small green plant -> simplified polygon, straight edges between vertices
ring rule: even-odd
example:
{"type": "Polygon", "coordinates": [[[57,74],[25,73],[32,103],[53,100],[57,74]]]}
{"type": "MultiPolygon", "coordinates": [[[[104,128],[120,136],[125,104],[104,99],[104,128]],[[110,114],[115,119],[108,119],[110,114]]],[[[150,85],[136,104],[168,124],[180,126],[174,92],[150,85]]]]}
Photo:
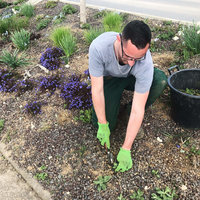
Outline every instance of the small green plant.
{"type": "Polygon", "coordinates": [[[91,27],[91,25],[89,23],[85,23],[81,25],[81,28],[84,29],[90,29],[91,27]]]}
{"type": "Polygon", "coordinates": [[[200,26],[194,24],[193,26],[185,26],[183,29],[183,37],[184,45],[186,46],[187,50],[191,52],[195,55],[195,54],[199,54],[200,52],[200,26]]]}
{"type": "MultiPolygon", "coordinates": [[[[55,46],[61,48],[64,52],[66,56],[67,60],[75,51],[76,45],[76,39],[73,35],[70,29],[65,27],[61,27],[57,28],[51,33],[50,38],[53,42],[55,46]]],[[[66,60],[65,61],[66,63],[66,60]]]]}
{"type": "Polygon", "coordinates": [[[0,134],[3,129],[4,127],[4,120],[2,119],[0,119],[0,134]]]}
{"type": "Polygon", "coordinates": [[[171,28],[166,28],[166,30],[165,30],[161,33],[158,35],[158,38],[163,41],[172,39],[175,35],[175,33],[173,29],[171,28]]]}
{"type": "Polygon", "coordinates": [[[105,190],[106,190],[107,184],[107,182],[109,182],[111,178],[111,176],[100,176],[99,175],[98,180],[94,181],[94,182],[97,186],[98,191],[105,190]]]}
{"type": "Polygon", "coordinates": [[[153,169],[152,172],[151,170],[152,175],[157,176],[155,177],[160,178],[159,172],[158,171],[153,169]]]}
{"type": "Polygon", "coordinates": [[[167,187],[163,190],[159,189],[161,188],[156,188],[156,193],[152,193],[151,195],[151,199],[154,200],[174,200],[177,196],[175,192],[175,190],[172,190],[168,187],[167,187]]]}
{"type": "Polygon", "coordinates": [[[89,30],[85,31],[84,36],[85,40],[88,45],[90,45],[94,39],[98,37],[98,36],[104,32],[105,31],[101,28],[90,28],[89,30]]]}
{"type": "Polygon", "coordinates": [[[79,117],[74,118],[77,120],[79,120],[85,123],[90,123],[91,121],[92,113],[92,109],[87,109],[89,110],[80,110],[79,113],[79,117]]]}
{"type": "Polygon", "coordinates": [[[20,4],[26,1],[27,0],[16,0],[15,2],[14,0],[14,5],[20,4]]]}
{"type": "Polygon", "coordinates": [[[49,18],[43,18],[45,19],[41,19],[40,21],[36,26],[37,31],[41,30],[47,27],[48,25],[51,21],[51,19],[49,18]]]}
{"type": "MultiPolygon", "coordinates": [[[[38,180],[42,180],[43,181],[47,179],[48,175],[46,172],[39,172],[41,173],[37,173],[34,177],[38,180]]],[[[43,171],[47,169],[47,167],[43,165],[38,169],[41,171],[43,171]]]]}
{"type": "Polygon", "coordinates": [[[25,58],[28,57],[24,54],[20,54],[22,55],[18,56],[18,50],[14,50],[14,52],[12,53],[8,52],[10,51],[4,50],[2,52],[2,56],[0,56],[0,62],[1,62],[14,69],[20,66],[25,66],[29,64],[30,64],[29,59],[25,58]]]}
{"type": "Polygon", "coordinates": [[[53,8],[57,6],[57,1],[47,1],[47,3],[45,5],[46,8],[53,8]]]}
{"type": "Polygon", "coordinates": [[[121,32],[122,30],[122,21],[123,21],[122,17],[118,14],[114,12],[110,12],[106,14],[103,18],[103,24],[105,31],[110,31],[121,32]]]}
{"type": "Polygon", "coordinates": [[[139,189],[131,195],[130,198],[136,200],[144,200],[144,197],[143,196],[144,192],[143,192],[139,189]]]}
{"type": "Polygon", "coordinates": [[[199,89],[195,89],[189,88],[191,89],[187,88],[185,90],[181,89],[180,90],[181,92],[191,95],[200,96],[200,90],[199,89]]]}
{"type": "Polygon", "coordinates": [[[64,15],[76,13],[77,11],[77,9],[71,5],[69,4],[67,5],[65,5],[62,9],[62,13],[63,11],[64,15]]]}
{"type": "Polygon", "coordinates": [[[97,12],[94,16],[96,19],[103,17],[109,12],[105,10],[100,10],[102,11],[97,12]]]}
{"type": "Polygon", "coordinates": [[[14,44],[18,49],[23,51],[24,50],[28,48],[30,41],[30,33],[27,31],[23,29],[19,30],[21,31],[16,31],[11,33],[11,39],[14,44]]]}
{"type": "Polygon", "coordinates": [[[163,21],[163,25],[172,25],[172,21],[163,21]]]}
{"type": "Polygon", "coordinates": [[[190,153],[196,155],[200,155],[200,149],[198,149],[194,144],[190,149],[190,153]]]}
{"type": "Polygon", "coordinates": [[[125,197],[124,199],[122,194],[120,194],[120,197],[119,195],[117,199],[120,200],[126,200],[125,197]]]}
{"type": "Polygon", "coordinates": [[[32,18],[30,17],[34,16],[35,12],[34,14],[34,6],[30,4],[23,4],[20,8],[20,15],[25,16],[29,18],[32,18]]]}

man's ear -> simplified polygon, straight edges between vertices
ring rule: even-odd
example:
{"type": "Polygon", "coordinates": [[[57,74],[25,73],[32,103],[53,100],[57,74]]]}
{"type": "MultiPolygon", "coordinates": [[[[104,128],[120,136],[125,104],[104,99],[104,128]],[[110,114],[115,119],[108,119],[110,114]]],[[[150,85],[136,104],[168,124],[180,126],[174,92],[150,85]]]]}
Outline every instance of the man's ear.
{"type": "Polygon", "coordinates": [[[120,43],[121,42],[121,38],[119,34],[117,35],[117,39],[120,43]]]}

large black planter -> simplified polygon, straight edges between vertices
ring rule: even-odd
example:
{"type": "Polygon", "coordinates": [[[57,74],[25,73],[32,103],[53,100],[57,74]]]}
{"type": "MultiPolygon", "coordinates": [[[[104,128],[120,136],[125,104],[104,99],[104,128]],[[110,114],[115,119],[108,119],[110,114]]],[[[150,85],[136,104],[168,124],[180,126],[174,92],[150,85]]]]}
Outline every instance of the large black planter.
{"type": "Polygon", "coordinates": [[[182,126],[186,127],[187,128],[200,128],[200,96],[191,95],[181,92],[180,89],[186,90],[185,89],[187,88],[200,89],[200,69],[186,69],[178,71],[172,74],[171,74],[170,70],[171,68],[170,67],[169,71],[171,75],[169,76],[168,80],[168,84],[170,88],[171,108],[171,115],[173,120],[182,126]]]}

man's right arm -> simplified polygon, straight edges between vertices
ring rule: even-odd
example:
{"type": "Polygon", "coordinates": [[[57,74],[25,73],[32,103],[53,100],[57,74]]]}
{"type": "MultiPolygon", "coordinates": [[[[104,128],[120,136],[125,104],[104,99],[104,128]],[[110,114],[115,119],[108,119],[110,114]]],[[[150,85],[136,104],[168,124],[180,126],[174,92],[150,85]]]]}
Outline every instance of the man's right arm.
{"type": "Polygon", "coordinates": [[[91,82],[92,94],[93,105],[97,116],[98,122],[102,124],[106,124],[107,123],[105,111],[105,100],[104,95],[103,80],[103,76],[99,77],[95,77],[91,75],[90,74],[91,78],[91,82]]]}

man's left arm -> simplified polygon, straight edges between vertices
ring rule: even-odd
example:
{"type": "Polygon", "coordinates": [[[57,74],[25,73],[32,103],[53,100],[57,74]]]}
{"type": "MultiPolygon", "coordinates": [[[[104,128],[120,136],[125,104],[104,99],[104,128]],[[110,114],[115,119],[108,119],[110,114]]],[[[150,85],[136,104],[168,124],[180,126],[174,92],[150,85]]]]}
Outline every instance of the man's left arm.
{"type": "Polygon", "coordinates": [[[146,102],[149,94],[149,92],[142,94],[135,92],[134,92],[132,104],[131,112],[127,128],[125,140],[118,154],[117,159],[117,160],[119,163],[116,169],[116,171],[120,171],[123,172],[128,170],[132,168],[131,148],[134,140],[140,128],[144,117],[145,107],[146,102]]]}
{"type": "Polygon", "coordinates": [[[127,128],[125,140],[122,146],[123,150],[124,149],[130,150],[132,146],[134,140],[139,130],[143,120],[145,110],[145,106],[149,93],[150,92],[147,92],[143,94],[135,92],[134,93],[133,98],[131,111],[129,120],[127,128]]]}

